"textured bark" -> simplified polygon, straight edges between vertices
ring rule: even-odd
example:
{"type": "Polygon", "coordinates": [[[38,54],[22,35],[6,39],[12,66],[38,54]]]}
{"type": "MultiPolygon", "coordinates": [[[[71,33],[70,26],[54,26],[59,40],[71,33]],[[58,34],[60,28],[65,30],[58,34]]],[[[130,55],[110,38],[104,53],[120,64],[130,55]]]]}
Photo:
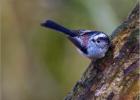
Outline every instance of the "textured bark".
{"type": "Polygon", "coordinates": [[[82,77],[76,84],[73,88],[71,92],[65,97],[65,100],[138,100],[139,90],[139,83],[140,83],[138,79],[139,77],[139,4],[137,4],[134,8],[129,15],[119,27],[113,32],[111,37],[112,45],[104,58],[100,59],[96,61],[92,61],[82,76],[82,77]]]}

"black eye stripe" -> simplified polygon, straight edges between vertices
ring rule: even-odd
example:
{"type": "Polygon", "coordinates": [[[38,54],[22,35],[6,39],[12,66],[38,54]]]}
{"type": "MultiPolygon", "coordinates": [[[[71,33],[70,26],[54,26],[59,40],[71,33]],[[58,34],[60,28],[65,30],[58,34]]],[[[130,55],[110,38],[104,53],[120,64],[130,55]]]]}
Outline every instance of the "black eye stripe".
{"type": "Polygon", "coordinates": [[[109,38],[105,37],[100,37],[96,40],[100,40],[99,41],[101,40],[106,41],[109,45],[110,41],[109,38]]]}
{"type": "Polygon", "coordinates": [[[93,42],[96,42],[94,41],[96,40],[92,39],[93,42]]]}

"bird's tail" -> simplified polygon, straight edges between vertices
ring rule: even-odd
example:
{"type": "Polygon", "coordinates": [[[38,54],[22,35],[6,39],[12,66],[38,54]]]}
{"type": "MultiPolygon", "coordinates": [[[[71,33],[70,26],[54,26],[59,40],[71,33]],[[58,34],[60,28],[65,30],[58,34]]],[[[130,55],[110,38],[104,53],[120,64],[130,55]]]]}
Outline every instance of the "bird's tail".
{"type": "Polygon", "coordinates": [[[43,23],[41,23],[41,26],[53,29],[60,32],[64,33],[69,36],[73,37],[77,36],[77,34],[68,29],[61,25],[56,23],[57,22],[55,22],[51,20],[48,20],[43,23]]]}

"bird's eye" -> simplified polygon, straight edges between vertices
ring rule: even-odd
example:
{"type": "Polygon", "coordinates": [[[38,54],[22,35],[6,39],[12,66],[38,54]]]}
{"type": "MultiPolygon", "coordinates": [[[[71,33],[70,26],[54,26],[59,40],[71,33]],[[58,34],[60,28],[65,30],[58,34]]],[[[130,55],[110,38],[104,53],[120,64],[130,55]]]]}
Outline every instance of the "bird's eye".
{"type": "Polygon", "coordinates": [[[97,40],[97,43],[100,43],[100,40],[97,40]]]}

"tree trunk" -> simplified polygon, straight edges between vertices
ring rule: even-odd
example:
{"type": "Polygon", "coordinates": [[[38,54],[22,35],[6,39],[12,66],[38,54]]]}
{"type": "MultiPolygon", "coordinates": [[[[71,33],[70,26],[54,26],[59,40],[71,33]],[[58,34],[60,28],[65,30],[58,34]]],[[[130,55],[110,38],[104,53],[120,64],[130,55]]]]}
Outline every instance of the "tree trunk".
{"type": "Polygon", "coordinates": [[[104,58],[100,59],[99,58],[96,62],[92,61],[82,76],[82,77],[76,84],[73,88],[71,92],[65,97],[65,100],[138,100],[139,90],[139,83],[140,83],[138,79],[139,77],[139,4],[136,4],[136,5],[132,11],[122,24],[113,32],[111,37],[112,45],[104,58]]]}

